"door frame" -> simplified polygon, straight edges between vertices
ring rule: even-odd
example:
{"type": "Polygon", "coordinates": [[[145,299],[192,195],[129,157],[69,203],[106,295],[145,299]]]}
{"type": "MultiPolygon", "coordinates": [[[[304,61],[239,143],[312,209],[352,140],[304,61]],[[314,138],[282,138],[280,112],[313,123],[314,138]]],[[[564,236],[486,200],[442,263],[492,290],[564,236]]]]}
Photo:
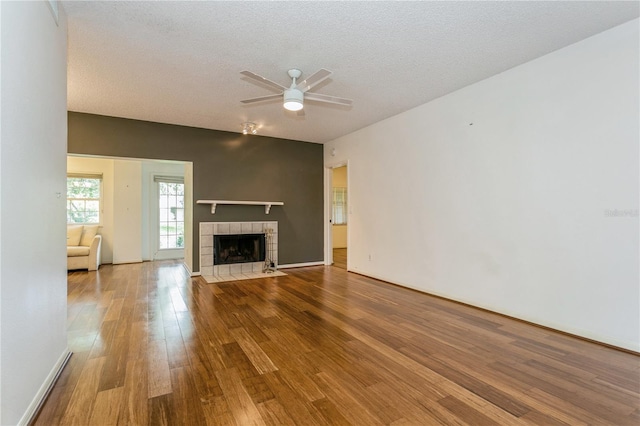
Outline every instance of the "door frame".
{"type": "MultiPolygon", "coordinates": [[[[333,173],[333,169],[345,166],[347,167],[347,200],[351,199],[349,184],[350,180],[349,173],[350,173],[349,160],[325,164],[324,173],[324,259],[324,263],[327,267],[333,264],[333,236],[331,219],[332,217],[332,208],[333,196],[332,191],[333,173]]],[[[347,248],[350,248],[350,229],[349,225],[350,219],[350,205],[348,200],[347,202],[347,248]]],[[[349,253],[347,249],[347,270],[349,270],[349,253]]]]}
{"type": "Polygon", "coordinates": [[[150,242],[149,253],[152,261],[158,260],[177,259],[185,259],[185,249],[187,245],[187,207],[188,203],[186,193],[187,186],[185,175],[175,175],[170,173],[154,172],[150,172],[149,183],[150,187],[149,194],[149,232],[150,242]],[[156,177],[182,178],[184,187],[184,221],[183,219],[185,237],[184,244],[185,248],[179,249],[160,249],[160,244],[159,227],[160,223],[159,210],[159,182],[154,181],[156,177]]]}

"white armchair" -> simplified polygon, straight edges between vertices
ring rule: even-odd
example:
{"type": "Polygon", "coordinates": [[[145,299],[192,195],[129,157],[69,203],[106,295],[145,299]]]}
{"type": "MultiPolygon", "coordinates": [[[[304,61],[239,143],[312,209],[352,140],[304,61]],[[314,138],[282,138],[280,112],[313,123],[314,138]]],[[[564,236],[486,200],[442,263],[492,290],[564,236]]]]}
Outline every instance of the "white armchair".
{"type": "Polygon", "coordinates": [[[100,258],[101,254],[101,244],[102,236],[97,234],[98,229],[98,225],[67,225],[67,270],[86,269],[91,272],[98,269],[101,262],[100,258]]]}

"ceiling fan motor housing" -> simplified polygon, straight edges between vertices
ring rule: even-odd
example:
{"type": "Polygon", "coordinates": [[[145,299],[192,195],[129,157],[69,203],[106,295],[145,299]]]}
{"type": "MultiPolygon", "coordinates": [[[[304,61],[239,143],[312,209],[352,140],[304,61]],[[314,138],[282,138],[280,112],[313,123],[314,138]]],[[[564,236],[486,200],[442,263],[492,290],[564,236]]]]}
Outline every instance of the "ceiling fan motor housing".
{"type": "Polygon", "coordinates": [[[289,77],[293,79],[296,79],[300,77],[302,73],[302,71],[298,69],[290,69],[288,72],[289,77]]]}

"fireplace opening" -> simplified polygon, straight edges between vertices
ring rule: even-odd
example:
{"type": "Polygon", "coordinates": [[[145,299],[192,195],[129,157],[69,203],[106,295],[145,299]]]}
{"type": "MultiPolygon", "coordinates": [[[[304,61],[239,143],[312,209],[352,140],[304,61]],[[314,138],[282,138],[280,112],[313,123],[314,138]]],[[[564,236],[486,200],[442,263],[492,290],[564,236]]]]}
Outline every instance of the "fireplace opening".
{"type": "Polygon", "coordinates": [[[265,234],[238,234],[236,235],[214,235],[214,265],[256,262],[260,262],[265,260],[265,234]]]}

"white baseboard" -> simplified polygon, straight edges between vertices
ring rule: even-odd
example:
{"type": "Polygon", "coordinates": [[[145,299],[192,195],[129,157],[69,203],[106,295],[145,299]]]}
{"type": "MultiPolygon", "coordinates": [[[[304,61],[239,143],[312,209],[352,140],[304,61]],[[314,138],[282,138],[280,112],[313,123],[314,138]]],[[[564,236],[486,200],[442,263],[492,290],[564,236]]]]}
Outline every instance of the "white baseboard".
{"type": "Polygon", "coordinates": [[[123,260],[113,261],[112,264],[115,265],[124,264],[143,263],[143,262],[142,258],[137,258],[139,259],[123,260]]]}
{"type": "Polygon", "coordinates": [[[320,266],[325,266],[324,261],[318,261],[316,262],[311,262],[292,264],[280,264],[278,265],[278,269],[297,268],[301,267],[320,266]]]}
{"type": "Polygon", "coordinates": [[[65,349],[40,388],[24,414],[18,423],[21,426],[27,426],[32,422],[51,391],[57,380],[72,354],[66,347],[65,349]]]}
{"type": "Polygon", "coordinates": [[[183,265],[185,269],[190,277],[199,276],[201,275],[200,272],[193,272],[189,267],[186,262],[183,262],[183,265]]]}
{"type": "Polygon", "coordinates": [[[161,260],[184,259],[184,249],[163,249],[165,250],[160,250],[153,254],[153,260],[161,260]]]}

